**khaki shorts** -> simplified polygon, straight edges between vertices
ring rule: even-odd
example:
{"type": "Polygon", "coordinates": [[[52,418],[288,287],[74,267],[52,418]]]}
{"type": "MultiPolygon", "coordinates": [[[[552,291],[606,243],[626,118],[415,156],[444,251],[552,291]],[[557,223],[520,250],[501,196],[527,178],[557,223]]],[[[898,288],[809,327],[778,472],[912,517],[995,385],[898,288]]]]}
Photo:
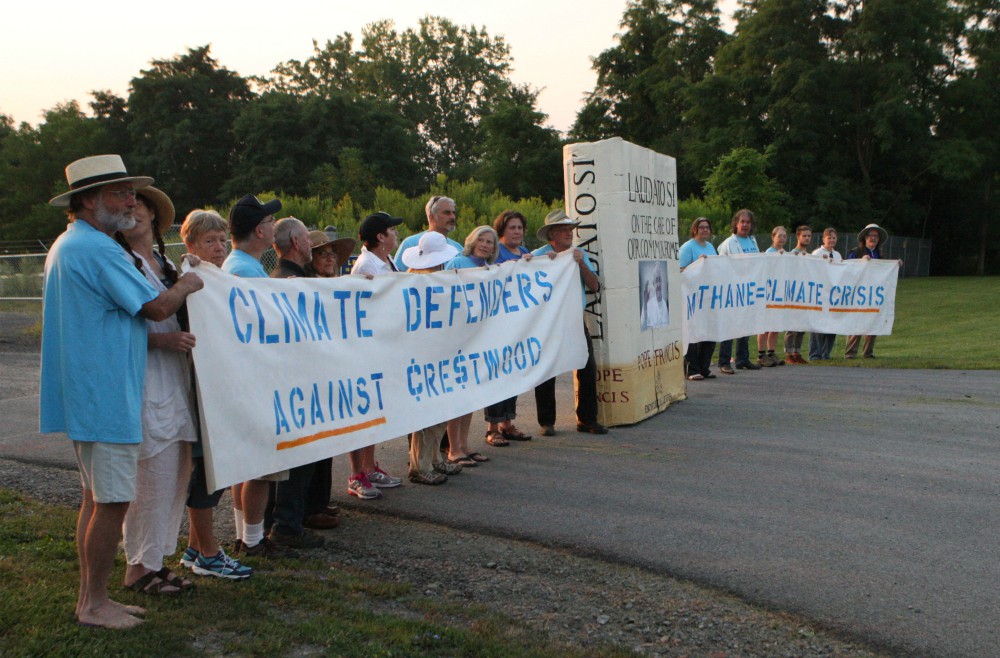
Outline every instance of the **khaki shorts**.
{"type": "Polygon", "coordinates": [[[290,474],[290,470],[284,470],[279,472],[255,478],[255,480],[264,481],[275,482],[279,482],[288,481],[290,474]]]}
{"type": "Polygon", "coordinates": [[[132,502],[135,498],[138,460],[141,443],[115,443],[80,441],[73,441],[83,488],[91,493],[94,503],[115,503],[132,502]]]}

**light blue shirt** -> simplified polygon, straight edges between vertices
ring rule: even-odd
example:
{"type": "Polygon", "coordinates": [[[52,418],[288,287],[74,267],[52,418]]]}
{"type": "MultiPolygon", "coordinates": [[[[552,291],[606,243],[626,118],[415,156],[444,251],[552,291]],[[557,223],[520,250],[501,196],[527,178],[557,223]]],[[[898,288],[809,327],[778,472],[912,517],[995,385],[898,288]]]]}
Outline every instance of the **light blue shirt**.
{"type": "Polygon", "coordinates": [[[704,246],[698,244],[697,240],[691,238],[681,246],[679,252],[679,267],[685,268],[702,256],[713,256],[717,255],[716,249],[711,243],[706,241],[704,246]]]}
{"type": "MultiPolygon", "coordinates": [[[[407,267],[402,260],[402,256],[406,249],[410,247],[418,246],[420,237],[427,231],[412,235],[406,238],[399,246],[393,260],[398,271],[403,272],[407,271],[407,267]]],[[[460,254],[463,250],[463,245],[451,239],[446,237],[448,243],[457,249],[460,254]]]]}
{"type": "MultiPolygon", "coordinates": [[[[531,252],[534,257],[541,256],[553,251],[554,251],[550,243],[531,252]]],[[[596,275],[594,268],[587,253],[581,250],[583,254],[583,261],[589,270],[596,275]]],[[[581,286],[582,292],[583,308],[586,309],[586,295],[587,289],[581,277],[581,286]]]]}
{"type": "Polygon", "coordinates": [[[47,257],[45,267],[40,404],[40,431],[44,433],[65,432],[72,440],[114,443],[138,443],[142,441],[142,403],[147,344],[146,320],[138,315],[143,306],[160,294],[145,278],[119,244],[110,237],[81,220],[77,220],[57,239],[47,257]]]}
{"type": "Polygon", "coordinates": [[[236,248],[234,248],[224,261],[221,269],[225,272],[244,278],[268,278],[267,273],[260,261],[248,254],[236,248]]]}
{"type": "Polygon", "coordinates": [[[465,255],[460,253],[445,264],[443,269],[447,270],[482,267],[487,265],[485,259],[465,255]]]}

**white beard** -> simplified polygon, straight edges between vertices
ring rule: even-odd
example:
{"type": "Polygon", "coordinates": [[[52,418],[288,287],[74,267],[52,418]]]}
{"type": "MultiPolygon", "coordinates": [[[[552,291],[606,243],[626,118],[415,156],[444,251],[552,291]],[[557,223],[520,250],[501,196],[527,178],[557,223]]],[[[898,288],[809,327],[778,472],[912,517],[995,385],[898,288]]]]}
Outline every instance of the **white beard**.
{"type": "Polygon", "coordinates": [[[98,203],[94,213],[96,221],[109,233],[131,229],[135,224],[135,218],[130,210],[125,210],[117,214],[112,212],[106,208],[103,198],[99,198],[98,203]]]}

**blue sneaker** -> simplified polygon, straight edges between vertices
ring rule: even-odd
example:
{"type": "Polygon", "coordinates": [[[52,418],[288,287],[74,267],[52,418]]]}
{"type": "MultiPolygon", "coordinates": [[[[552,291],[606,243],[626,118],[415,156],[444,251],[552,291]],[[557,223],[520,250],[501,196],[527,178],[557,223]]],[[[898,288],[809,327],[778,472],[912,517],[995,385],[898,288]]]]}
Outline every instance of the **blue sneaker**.
{"type": "Polygon", "coordinates": [[[196,560],[199,556],[198,552],[189,545],[180,559],[180,564],[190,569],[194,566],[196,560]]]}
{"type": "Polygon", "coordinates": [[[213,576],[228,579],[240,580],[248,578],[252,575],[253,571],[251,567],[243,565],[238,561],[227,556],[225,552],[220,549],[219,555],[209,557],[199,554],[192,567],[192,571],[196,574],[206,576],[213,576]]]}

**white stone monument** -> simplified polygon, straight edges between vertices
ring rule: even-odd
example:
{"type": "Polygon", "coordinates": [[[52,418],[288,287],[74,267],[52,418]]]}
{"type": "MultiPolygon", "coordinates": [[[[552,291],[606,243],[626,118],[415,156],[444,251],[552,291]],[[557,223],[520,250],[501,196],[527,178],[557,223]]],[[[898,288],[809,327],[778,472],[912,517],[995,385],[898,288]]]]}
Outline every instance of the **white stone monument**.
{"type": "Polygon", "coordinates": [[[662,411],[673,401],[686,398],[681,324],[682,302],[678,256],[678,206],[675,159],[615,138],[598,142],[566,145],[563,152],[567,215],[583,222],[576,231],[575,245],[588,252],[603,285],[599,294],[588,294],[586,320],[593,339],[598,370],[599,422],[614,426],[634,423],[662,411]]]}

